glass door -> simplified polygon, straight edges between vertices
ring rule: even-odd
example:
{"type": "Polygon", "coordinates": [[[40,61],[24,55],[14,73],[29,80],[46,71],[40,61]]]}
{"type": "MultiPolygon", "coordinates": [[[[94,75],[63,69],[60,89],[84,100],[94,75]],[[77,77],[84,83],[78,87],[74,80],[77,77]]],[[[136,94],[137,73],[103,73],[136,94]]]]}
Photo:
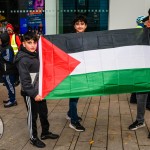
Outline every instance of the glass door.
{"type": "Polygon", "coordinates": [[[96,31],[107,30],[108,28],[108,18],[109,0],[58,0],[58,12],[57,17],[59,18],[58,21],[57,25],[59,30],[58,32],[61,33],[69,33],[73,31],[72,22],[75,16],[81,14],[86,16],[87,17],[88,25],[87,31],[96,31]]]}

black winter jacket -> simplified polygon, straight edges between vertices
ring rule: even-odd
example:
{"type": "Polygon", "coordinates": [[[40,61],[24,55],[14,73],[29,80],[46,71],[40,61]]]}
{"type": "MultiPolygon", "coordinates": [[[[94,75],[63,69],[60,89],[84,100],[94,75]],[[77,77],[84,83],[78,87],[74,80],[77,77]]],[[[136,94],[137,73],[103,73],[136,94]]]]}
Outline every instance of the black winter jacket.
{"type": "Polygon", "coordinates": [[[0,70],[1,74],[15,74],[16,72],[16,68],[13,62],[14,60],[14,52],[12,46],[9,44],[10,38],[8,34],[9,33],[4,32],[6,33],[2,33],[0,36],[0,37],[2,44],[0,47],[0,70]]]}
{"type": "Polygon", "coordinates": [[[21,45],[20,49],[15,58],[15,63],[19,72],[19,73],[21,84],[22,95],[27,96],[29,96],[35,98],[38,94],[38,85],[39,65],[39,61],[37,52],[30,52],[27,50],[21,45]]]}

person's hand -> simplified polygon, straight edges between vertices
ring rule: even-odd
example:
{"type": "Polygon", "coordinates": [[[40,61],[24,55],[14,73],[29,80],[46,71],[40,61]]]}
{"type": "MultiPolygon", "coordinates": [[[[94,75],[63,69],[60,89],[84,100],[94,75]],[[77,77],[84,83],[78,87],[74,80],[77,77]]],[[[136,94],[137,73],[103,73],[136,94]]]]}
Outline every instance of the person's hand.
{"type": "Polygon", "coordinates": [[[35,98],[35,101],[42,101],[44,99],[39,95],[38,94],[35,98]]]}

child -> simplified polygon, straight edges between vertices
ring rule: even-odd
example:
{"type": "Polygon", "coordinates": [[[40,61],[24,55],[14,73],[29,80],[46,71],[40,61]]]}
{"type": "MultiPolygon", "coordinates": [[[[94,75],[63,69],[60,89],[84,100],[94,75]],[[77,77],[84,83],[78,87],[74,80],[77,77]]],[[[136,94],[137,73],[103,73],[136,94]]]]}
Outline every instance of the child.
{"type": "Polygon", "coordinates": [[[56,139],[60,136],[59,135],[49,132],[49,123],[47,118],[48,116],[48,112],[47,105],[46,101],[42,99],[42,98],[38,93],[38,78],[39,66],[39,62],[38,55],[36,51],[37,50],[37,46],[38,38],[36,34],[32,32],[28,32],[24,34],[23,38],[23,42],[19,51],[16,57],[15,62],[19,72],[21,85],[21,93],[24,98],[27,107],[28,113],[28,126],[30,134],[30,143],[35,146],[41,148],[45,147],[46,145],[38,138],[37,131],[37,127],[36,123],[38,115],[39,114],[42,129],[41,138],[42,140],[49,139],[56,139]]]}
{"type": "MultiPolygon", "coordinates": [[[[70,98],[69,101],[69,111],[68,111],[66,119],[71,120],[70,125],[69,123],[69,127],[75,130],[76,131],[82,132],[86,130],[85,129],[80,123],[81,120],[82,122],[82,118],[78,116],[77,111],[77,107],[78,99],[80,98],[70,98]]],[[[81,15],[79,16],[78,16],[74,19],[73,23],[74,29],[76,33],[83,32],[86,30],[87,26],[87,21],[85,17],[81,15]]]]}
{"type": "Polygon", "coordinates": [[[17,104],[17,102],[15,96],[15,89],[14,85],[15,79],[15,75],[16,71],[15,66],[13,62],[14,58],[14,53],[13,49],[9,43],[10,39],[9,34],[5,32],[0,35],[0,43],[1,47],[0,48],[0,71],[2,74],[3,79],[4,83],[5,84],[8,91],[8,96],[9,96],[8,100],[4,100],[3,102],[5,103],[4,106],[6,108],[14,106],[18,105],[17,104]]]}

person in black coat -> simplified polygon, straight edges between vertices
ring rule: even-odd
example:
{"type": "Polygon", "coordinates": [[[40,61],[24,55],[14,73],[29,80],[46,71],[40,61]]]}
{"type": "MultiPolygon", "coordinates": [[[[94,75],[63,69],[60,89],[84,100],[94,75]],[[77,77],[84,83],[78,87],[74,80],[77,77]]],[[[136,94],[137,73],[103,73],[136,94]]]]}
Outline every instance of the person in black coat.
{"type": "Polygon", "coordinates": [[[14,52],[12,47],[9,43],[10,39],[9,34],[7,32],[0,34],[0,46],[1,44],[0,49],[0,70],[3,80],[4,84],[5,84],[8,91],[8,99],[3,101],[5,103],[4,106],[6,108],[14,106],[18,105],[17,104],[15,92],[15,86],[14,88],[15,78],[16,68],[13,62],[14,60],[14,52]]]}

